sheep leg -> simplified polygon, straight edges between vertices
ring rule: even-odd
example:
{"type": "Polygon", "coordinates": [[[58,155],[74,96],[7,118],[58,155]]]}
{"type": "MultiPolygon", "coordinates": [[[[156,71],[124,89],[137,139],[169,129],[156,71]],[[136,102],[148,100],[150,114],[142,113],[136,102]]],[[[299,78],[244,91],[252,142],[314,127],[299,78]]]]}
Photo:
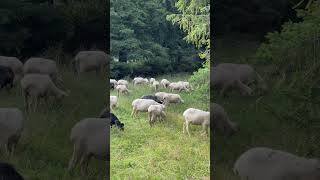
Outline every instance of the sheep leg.
{"type": "Polygon", "coordinates": [[[81,173],[82,175],[86,175],[87,174],[88,164],[91,157],[90,155],[85,155],[81,160],[80,165],[81,163],[81,173]]]}
{"type": "Polygon", "coordinates": [[[189,130],[189,123],[190,125],[189,121],[187,122],[186,123],[186,129],[189,136],[190,137],[191,136],[189,130]]]}
{"type": "Polygon", "coordinates": [[[135,108],[133,107],[131,115],[132,118],[135,111],[135,108]]]}
{"type": "Polygon", "coordinates": [[[202,124],[202,131],[201,135],[207,135],[206,128],[207,126],[204,124],[202,124]]]}
{"type": "Polygon", "coordinates": [[[183,134],[185,134],[186,122],[184,122],[183,125],[183,134]]]}
{"type": "Polygon", "coordinates": [[[69,162],[68,169],[68,171],[71,171],[75,166],[78,162],[80,157],[81,157],[81,153],[78,151],[77,150],[76,145],[74,145],[72,157],[69,162]]]}

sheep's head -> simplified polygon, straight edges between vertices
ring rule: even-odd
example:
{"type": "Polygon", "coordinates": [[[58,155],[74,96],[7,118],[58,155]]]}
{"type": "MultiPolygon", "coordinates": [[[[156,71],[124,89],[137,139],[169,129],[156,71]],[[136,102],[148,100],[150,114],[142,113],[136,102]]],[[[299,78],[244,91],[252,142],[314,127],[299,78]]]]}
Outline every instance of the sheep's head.
{"type": "Polygon", "coordinates": [[[117,124],[117,127],[122,131],[124,131],[124,123],[121,123],[117,124]]]}

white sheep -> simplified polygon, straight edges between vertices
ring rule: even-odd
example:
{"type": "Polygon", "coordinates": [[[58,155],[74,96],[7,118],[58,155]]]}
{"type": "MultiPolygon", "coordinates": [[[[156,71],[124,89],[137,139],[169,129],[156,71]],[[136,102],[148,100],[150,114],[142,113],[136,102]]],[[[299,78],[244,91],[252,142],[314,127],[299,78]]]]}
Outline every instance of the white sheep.
{"type": "Polygon", "coordinates": [[[144,78],[138,78],[133,81],[135,87],[137,85],[147,84],[149,82],[148,79],[144,78]]]}
{"type": "Polygon", "coordinates": [[[120,79],[119,81],[118,79],[117,85],[126,85],[124,86],[128,87],[128,83],[129,84],[127,80],[120,79]]]}
{"type": "Polygon", "coordinates": [[[106,67],[107,67],[110,60],[110,56],[104,52],[102,51],[80,51],[75,57],[73,63],[74,61],[74,69],[78,74],[85,72],[96,71],[97,76],[98,75],[100,70],[101,75],[102,74],[106,72],[106,67]]]}
{"type": "Polygon", "coordinates": [[[153,84],[152,85],[155,91],[157,91],[159,89],[160,83],[157,81],[153,81],[153,84]]]}
{"type": "Polygon", "coordinates": [[[61,99],[69,94],[65,92],[56,87],[56,86],[48,75],[38,74],[28,74],[23,77],[20,82],[23,94],[24,95],[25,105],[27,109],[31,106],[32,102],[27,98],[31,97],[35,102],[34,103],[34,109],[35,111],[38,101],[39,98],[43,98],[47,99],[50,95],[52,95],[58,99],[61,99]]]}
{"type": "Polygon", "coordinates": [[[164,104],[173,103],[184,103],[184,101],[179,94],[168,93],[164,95],[163,100],[164,104]]]}
{"type": "Polygon", "coordinates": [[[162,79],[160,82],[160,83],[163,88],[167,88],[169,85],[170,83],[171,82],[166,79],[162,79]]]}
{"type": "Polygon", "coordinates": [[[158,103],[155,101],[151,99],[135,99],[132,103],[132,111],[131,115],[133,118],[133,116],[138,114],[138,112],[147,112],[149,107],[149,106],[154,105],[160,105],[160,103],[158,103]]]}
{"type": "Polygon", "coordinates": [[[150,81],[150,85],[152,85],[155,80],[155,78],[150,78],[149,83],[150,81]]]}
{"type": "Polygon", "coordinates": [[[212,119],[213,127],[216,130],[220,130],[226,136],[230,136],[236,132],[238,131],[238,126],[236,123],[232,122],[222,106],[218,104],[214,103],[212,103],[211,106],[212,119]]]}
{"type": "Polygon", "coordinates": [[[163,101],[166,94],[169,94],[165,92],[157,92],[156,94],[155,92],[155,97],[156,95],[159,99],[159,100],[163,101]]]}
{"type": "Polygon", "coordinates": [[[116,106],[117,108],[118,100],[117,96],[110,96],[110,110],[113,110],[116,106]]]}
{"type": "Polygon", "coordinates": [[[24,119],[22,111],[16,108],[0,108],[0,147],[4,146],[6,150],[9,154],[13,154],[17,144],[21,136],[22,132],[24,128],[24,119]]]}
{"type": "Polygon", "coordinates": [[[117,85],[115,89],[116,89],[118,93],[118,97],[120,94],[128,94],[129,92],[129,91],[126,85],[117,85]]]}
{"type": "Polygon", "coordinates": [[[185,129],[190,137],[189,127],[189,124],[200,125],[201,125],[203,129],[203,133],[208,134],[208,129],[210,126],[210,112],[197,109],[193,108],[188,108],[188,109],[184,111],[183,115],[184,119],[183,128],[183,133],[185,133],[185,129]]]}
{"type": "Polygon", "coordinates": [[[317,159],[309,159],[302,157],[300,157],[290,153],[282,151],[264,147],[255,147],[244,152],[237,160],[234,165],[234,172],[241,177],[242,180],[248,180],[246,179],[255,180],[320,180],[320,161],[317,159]]]}
{"type": "Polygon", "coordinates": [[[31,58],[30,58],[24,63],[23,70],[24,75],[29,74],[44,74],[49,75],[52,79],[53,81],[57,82],[57,80],[62,81],[60,76],[59,78],[58,75],[58,70],[57,65],[55,61],[50,59],[40,58],[33,57],[31,58]]]}
{"type": "Polygon", "coordinates": [[[23,77],[23,64],[20,60],[15,57],[0,56],[0,65],[3,66],[10,67],[12,70],[15,76],[14,80],[14,84],[15,83],[23,77]]]}
{"type": "Polygon", "coordinates": [[[117,81],[114,79],[110,79],[110,84],[112,88],[115,88],[117,84],[117,81]]]}
{"type": "Polygon", "coordinates": [[[95,157],[96,159],[107,160],[107,156],[109,153],[109,148],[107,147],[109,143],[109,138],[106,137],[110,128],[110,118],[86,118],[75,124],[71,131],[70,139],[73,145],[73,153],[68,166],[68,170],[71,171],[77,164],[80,160],[81,174],[84,175],[87,173],[87,167],[91,157],[95,157]]]}
{"type": "Polygon", "coordinates": [[[149,123],[151,127],[152,126],[157,118],[159,121],[163,120],[164,117],[166,117],[165,109],[165,105],[159,104],[161,105],[150,105],[148,108],[149,123]]]}
{"type": "Polygon", "coordinates": [[[183,86],[189,90],[194,90],[190,83],[186,81],[178,81],[178,83],[183,85],[183,86]]]}
{"type": "Polygon", "coordinates": [[[177,90],[179,92],[183,91],[183,90],[187,92],[189,92],[189,90],[184,83],[180,82],[173,82],[169,84],[168,87],[170,92],[174,92],[172,91],[177,90]]]}

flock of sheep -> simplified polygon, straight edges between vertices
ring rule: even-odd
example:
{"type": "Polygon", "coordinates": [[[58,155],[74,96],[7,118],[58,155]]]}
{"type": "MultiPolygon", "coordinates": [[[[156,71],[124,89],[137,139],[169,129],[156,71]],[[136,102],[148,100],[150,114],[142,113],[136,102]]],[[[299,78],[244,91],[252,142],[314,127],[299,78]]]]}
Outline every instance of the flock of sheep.
{"type": "MultiPolygon", "coordinates": [[[[235,162],[233,171],[243,180],[294,180],[320,180],[320,161],[317,159],[309,159],[297,156],[290,153],[265,147],[254,147],[243,153],[235,162]]],[[[256,82],[256,89],[264,93],[267,89],[266,84],[257,72],[250,65],[244,64],[221,63],[211,69],[211,87],[218,91],[220,96],[223,97],[228,89],[234,89],[239,91],[244,96],[251,95],[253,91],[250,85],[254,82],[256,82]]],[[[211,111],[213,115],[213,126],[218,129],[222,130],[225,134],[229,135],[239,130],[237,124],[230,121],[227,114],[221,106],[213,103],[211,111]]]]}
{"type": "MultiPolygon", "coordinates": [[[[48,98],[53,97],[60,100],[69,95],[70,91],[68,93],[60,88],[64,85],[59,73],[57,64],[54,60],[35,57],[30,58],[23,64],[19,59],[12,57],[0,56],[0,89],[7,88],[8,91],[20,82],[21,91],[24,97],[25,107],[27,113],[33,105],[34,112],[37,109],[40,99],[44,99],[47,104],[48,98]]],[[[106,159],[108,152],[107,143],[108,141],[106,135],[109,127],[107,125],[110,120],[109,116],[104,118],[85,118],[75,124],[71,131],[70,139],[73,146],[73,154],[69,163],[68,169],[72,170],[78,162],[81,165],[81,174],[86,174],[88,163],[92,156],[101,159],[106,159]]],[[[4,147],[5,151],[11,156],[22,134],[26,122],[23,113],[20,109],[13,107],[8,107],[4,108],[0,108],[0,147],[4,147]]],[[[110,60],[110,56],[101,51],[80,51],[75,57],[72,62],[74,72],[78,75],[85,72],[94,71],[98,74],[101,72],[106,72],[106,68],[110,60]]]]}
{"type": "MultiPolygon", "coordinates": [[[[190,83],[185,81],[171,82],[166,79],[162,79],[159,83],[156,79],[152,78],[149,79],[140,77],[135,77],[132,82],[133,86],[144,85],[152,87],[154,89],[155,93],[151,95],[144,95],[132,101],[132,111],[131,116],[136,117],[139,112],[147,112],[150,126],[151,128],[155,123],[157,121],[163,121],[166,117],[166,107],[170,104],[175,104],[184,103],[184,101],[179,94],[173,93],[174,92],[183,92],[181,91],[189,92],[193,90],[193,88],[190,83]],[[168,89],[169,92],[158,92],[159,88],[168,89]]],[[[205,111],[198,109],[193,108],[189,108],[184,111],[183,115],[184,119],[183,128],[183,133],[187,132],[190,137],[189,124],[202,125],[204,134],[208,134],[208,129],[210,125],[210,112],[205,111]]],[[[110,109],[112,110],[118,106],[118,97],[121,95],[129,94],[130,90],[128,89],[129,81],[121,79],[120,80],[110,79],[111,89],[116,89],[118,96],[110,96],[110,109]]],[[[116,117],[113,113],[111,114],[116,117]]]]}

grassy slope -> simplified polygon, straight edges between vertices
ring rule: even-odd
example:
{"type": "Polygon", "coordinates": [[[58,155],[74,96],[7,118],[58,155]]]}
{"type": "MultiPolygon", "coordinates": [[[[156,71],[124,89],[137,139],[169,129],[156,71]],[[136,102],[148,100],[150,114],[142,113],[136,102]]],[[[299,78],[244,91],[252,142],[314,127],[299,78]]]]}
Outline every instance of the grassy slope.
{"type": "MultiPolygon", "coordinates": [[[[96,117],[104,106],[104,99],[106,91],[106,83],[102,78],[98,79],[92,73],[87,76],[76,80],[71,72],[64,72],[63,77],[66,88],[71,90],[70,96],[66,98],[62,104],[58,105],[52,105],[49,110],[42,106],[37,112],[26,115],[25,130],[14,157],[10,159],[0,154],[0,160],[12,163],[16,166],[17,170],[23,174],[26,179],[35,180],[43,180],[45,179],[56,180],[103,179],[105,179],[105,162],[92,159],[89,165],[89,173],[88,177],[81,177],[78,168],[71,174],[67,173],[66,170],[72,151],[72,146],[69,140],[70,132],[75,123],[86,117],[96,117]]],[[[23,110],[23,99],[18,88],[17,88],[10,94],[4,91],[0,91],[0,107],[18,107],[23,110]]]]}
{"type": "MultiPolygon", "coordinates": [[[[147,94],[153,93],[149,87],[139,87],[133,88],[131,84],[129,87],[133,92],[127,96],[120,96],[119,101],[119,107],[114,110],[115,115],[125,124],[125,132],[120,132],[114,128],[111,132],[111,179],[127,179],[130,177],[133,179],[184,179],[188,177],[199,178],[205,176],[209,176],[209,156],[210,152],[209,145],[209,137],[200,136],[201,127],[191,126],[191,137],[182,134],[182,129],[183,119],[182,115],[183,111],[189,107],[193,107],[208,110],[208,103],[202,102],[192,97],[192,94],[182,93],[181,96],[185,100],[185,104],[175,105],[170,105],[167,109],[167,120],[163,123],[158,123],[151,129],[147,120],[147,113],[142,113],[136,118],[131,118],[130,114],[132,108],[131,104],[133,100],[147,94]]],[[[166,77],[170,81],[187,79],[186,76],[177,76],[173,77],[166,77]]],[[[113,90],[110,95],[116,94],[113,90]]]]}
{"type": "MultiPolygon", "coordinates": [[[[234,175],[232,171],[233,165],[237,158],[245,151],[253,147],[262,146],[283,150],[303,156],[307,154],[306,150],[303,145],[308,138],[306,134],[286,123],[282,123],[278,120],[274,118],[262,108],[262,106],[256,106],[256,104],[258,97],[240,97],[238,93],[234,93],[223,99],[216,99],[216,102],[222,105],[233,121],[239,124],[240,130],[237,134],[227,139],[218,134],[214,140],[215,144],[215,153],[216,167],[215,176],[217,180],[235,180],[240,179],[234,175]]],[[[251,41],[237,37],[232,37],[223,40],[219,39],[217,40],[220,46],[217,45],[216,53],[220,62],[239,62],[239,60],[244,59],[254,53],[258,44],[257,42],[251,41]]],[[[286,108],[286,104],[284,99],[275,95],[277,94],[269,94],[261,99],[261,102],[268,104],[275,108],[286,108]]]]}

